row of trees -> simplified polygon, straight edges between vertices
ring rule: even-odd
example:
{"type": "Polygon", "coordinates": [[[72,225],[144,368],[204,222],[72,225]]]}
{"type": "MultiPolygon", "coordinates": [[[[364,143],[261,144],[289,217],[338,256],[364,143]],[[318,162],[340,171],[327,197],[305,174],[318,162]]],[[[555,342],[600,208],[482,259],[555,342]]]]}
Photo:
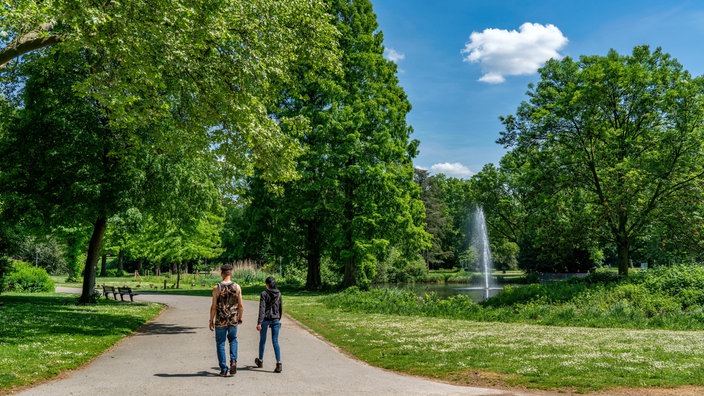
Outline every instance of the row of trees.
{"type": "Polygon", "coordinates": [[[74,274],[83,266],[83,304],[92,300],[99,257],[110,252],[137,260],[180,262],[220,257],[266,259],[278,256],[293,262],[305,256],[309,288],[321,287],[321,260],[333,257],[345,285],[367,285],[374,276],[376,263],[393,245],[407,262],[429,239],[423,228],[423,209],[413,177],[412,161],[417,146],[404,119],[411,106],[397,81],[395,65],[383,58],[382,37],[369,1],[256,1],[220,0],[208,2],[139,2],[100,4],[53,1],[48,8],[23,0],[3,9],[5,46],[0,51],[3,89],[0,131],[0,205],[4,253],[14,254],[23,235],[50,235],[65,248],[69,270],[74,274]],[[231,215],[224,235],[236,235],[236,243],[223,253],[221,235],[226,208],[231,215]],[[248,233],[268,240],[267,250],[247,243],[248,233]],[[87,245],[85,266],[77,262],[87,245]]]}
{"type": "Polygon", "coordinates": [[[83,268],[83,302],[91,302],[99,258],[109,252],[137,267],[176,262],[177,268],[207,259],[278,261],[303,269],[309,289],[323,286],[323,272],[331,273],[339,284],[365,286],[385,273],[408,274],[431,268],[466,267],[473,260],[468,227],[473,206],[485,208],[496,263],[503,269],[517,266],[530,271],[580,271],[613,258],[624,275],[632,258],[660,263],[670,258],[700,258],[701,209],[703,85],[666,54],[638,46],[629,57],[616,54],[549,61],[516,114],[502,118],[505,128],[498,142],[510,149],[498,168],[490,164],[470,180],[458,180],[412,168],[418,145],[405,118],[411,106],[396,77],[396,65],[383,58],[383,39],[369,0],[289,0],[181,2],[157,1],[101,4],[56,1],[44,8],[31,1],[17,1],[2,11],[0,125],[0,248],[5,254],[26,256],[28,236],[46,237],[61,246],[73,276],[83,268]]]}

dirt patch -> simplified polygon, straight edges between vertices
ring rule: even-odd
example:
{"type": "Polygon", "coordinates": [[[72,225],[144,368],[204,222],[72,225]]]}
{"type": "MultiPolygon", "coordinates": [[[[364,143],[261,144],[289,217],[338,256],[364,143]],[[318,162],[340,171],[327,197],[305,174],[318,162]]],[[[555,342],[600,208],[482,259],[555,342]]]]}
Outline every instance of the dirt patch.
{"type": "Polygon", "coordinates": [[[681,386],[683,387],[669,388],[616,388],[600,392],[588,394],[587,396],[668,396],[699,396],[704,395],[704,386],[681,386]]]}
{"type": "Polygon", "coordinates": [[[573,395],[590,396],[700,396],[704,395],[704,386],[685,386],[673,388],[660,388],[656,387],[648,388],[616,388],[590,393],[577,392],[573,389],[567,388],[563,388],[551,390],[542,390],[511,386],[506,381],[512,376],[491,372],[485,372],[474,370],[463,371],[447,377],[446,382],[453,384],[466,386],[483,387],[504,390],[508,392],[516,392],[538,396],[554,396],[558,395],[563,396],[573,395]]]}

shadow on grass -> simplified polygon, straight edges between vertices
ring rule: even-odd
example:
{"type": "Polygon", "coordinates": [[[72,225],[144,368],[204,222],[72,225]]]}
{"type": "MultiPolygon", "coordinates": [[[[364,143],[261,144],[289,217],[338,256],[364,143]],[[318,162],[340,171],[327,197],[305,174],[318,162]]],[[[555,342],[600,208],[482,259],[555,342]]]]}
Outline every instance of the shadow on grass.
{"type": "Polygon", "coordinates": [[[99,337],[128,334],[140,327],[144,323],[144,319],[123,309],[132,309],[144,304],[132,303],[132,307],[126,307],[123,302],[102,300],[93,305],[76,305],[76,296],[48,295],[1,295],[5,305],[0,308],[0,314],[3,324],[0,328],[0,342],[11,344],[18,344],[24,342],[28,339],[44,339],[49,336],[64,335],[62,334],[93,336],[99,337]],[[115,306],[116,310],[112,311],[110,306],[115,306]]]}

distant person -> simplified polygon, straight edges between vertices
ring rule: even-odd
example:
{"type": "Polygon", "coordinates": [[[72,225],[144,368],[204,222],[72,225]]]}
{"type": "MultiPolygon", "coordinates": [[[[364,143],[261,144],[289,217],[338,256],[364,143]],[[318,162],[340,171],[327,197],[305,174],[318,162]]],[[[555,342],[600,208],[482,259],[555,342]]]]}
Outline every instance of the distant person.
{"type": "Polygon", "coordinates": [[[257,329],[260,333],[259,352],[258,358],[255,358],[255,363],[258,368],[262,368],[267,332],[267,328],[271,328],[271,336],[276,360],[276,364],[274,372],[278,373],[282,372],[282,366],[278,338],[281,325],[280,321],[282,314],[282,296],[277,287],[276,281],[274,277],[268,276],[265,281],[266,289],[260,294],[259,312],[257,325],[257,329]]]}
{"type": "Polygon", "coordinates": [[[238,350],[237,331],[237,326],[243,323],[243,306],[241,289],[239,285],[231,280],[233,269],[232,265],[228,264],[221,265],[221,273],[222,281],[212,290],[212,302],[210,310],[210,314],[209,329],[215,332],[217,354],[220,370],[220,377],[229,377],[236,373],[237,354],[238,350]],[[229,341],[230,355],[230,364],[229,369],[227,365],[225,341],[229,341]]]}

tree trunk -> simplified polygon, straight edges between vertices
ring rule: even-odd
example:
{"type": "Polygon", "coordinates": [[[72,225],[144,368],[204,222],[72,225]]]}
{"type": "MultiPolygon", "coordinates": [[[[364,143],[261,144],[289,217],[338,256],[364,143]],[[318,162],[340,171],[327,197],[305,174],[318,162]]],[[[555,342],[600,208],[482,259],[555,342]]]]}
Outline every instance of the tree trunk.
{"type": "Polygon", "coordinates": [[[107,268],[106,270],[107,264],[107,255],[105,254],[104,253],[101,257],[101,266],[100,275],[98,276],[105,277],[107,276],[107,268]]]}
{"type": "Polygon", "coordinates": [[[117,268],[117,272],[121,277],[124,271],[124,252],[123,247],[120,247],[118,255],[117,268]]]}
{"type": "Polygon", "coordinates": [[[629,242],[627,237],[619,235],[616,240],[617,250],[617,257],[618,271],[619,275],[624,277],[628,276],[629,266],[629,242]]]}
{"type": "Polygon", "coordinates": [[[176,289],[179,289],[180,287],[180,282],[181,276],[180,278],[181,272],[181,265],[180,263],[176,265],[177,279],[176,285],[176,289]]]}
{"type": "Polygon", "coordinates": [[[107,219],[100,215],[94,224],[93,232],[89,243],[84,274],[82,293],[78,301],[79,304],[84,304],[95,303],[95,286],[97,267],[97,263],[99,258],[99,254],[103,239],[107,226],[107,219]]]}
{"type": "MultiPolygon", "coordinates": [[[[354,193],[355,189],[354,184],[350,179],[345,184],[344,188],[345,192],[345,206],[343,215],[344,227],[343,235],[342,260],[345,266],[345,272],[341,283],[345,287],[355,286],[357,283],[356,271],[357,264],[355,260],[354,231],[353,232],[355,214],[354,203],[354,193]]],[[[353,165],[354,161],[351,160],[346,164],[348,168],[353,165]]]]}
{"type": "Polygon", "coordinates": [[[307,222],[306,249],[308,268],[307,274],[306,289],[311,290],[315,290],[320,289],[322,285],[321,274],[321,239],[317,221],[314,220],[307,222]]]}

